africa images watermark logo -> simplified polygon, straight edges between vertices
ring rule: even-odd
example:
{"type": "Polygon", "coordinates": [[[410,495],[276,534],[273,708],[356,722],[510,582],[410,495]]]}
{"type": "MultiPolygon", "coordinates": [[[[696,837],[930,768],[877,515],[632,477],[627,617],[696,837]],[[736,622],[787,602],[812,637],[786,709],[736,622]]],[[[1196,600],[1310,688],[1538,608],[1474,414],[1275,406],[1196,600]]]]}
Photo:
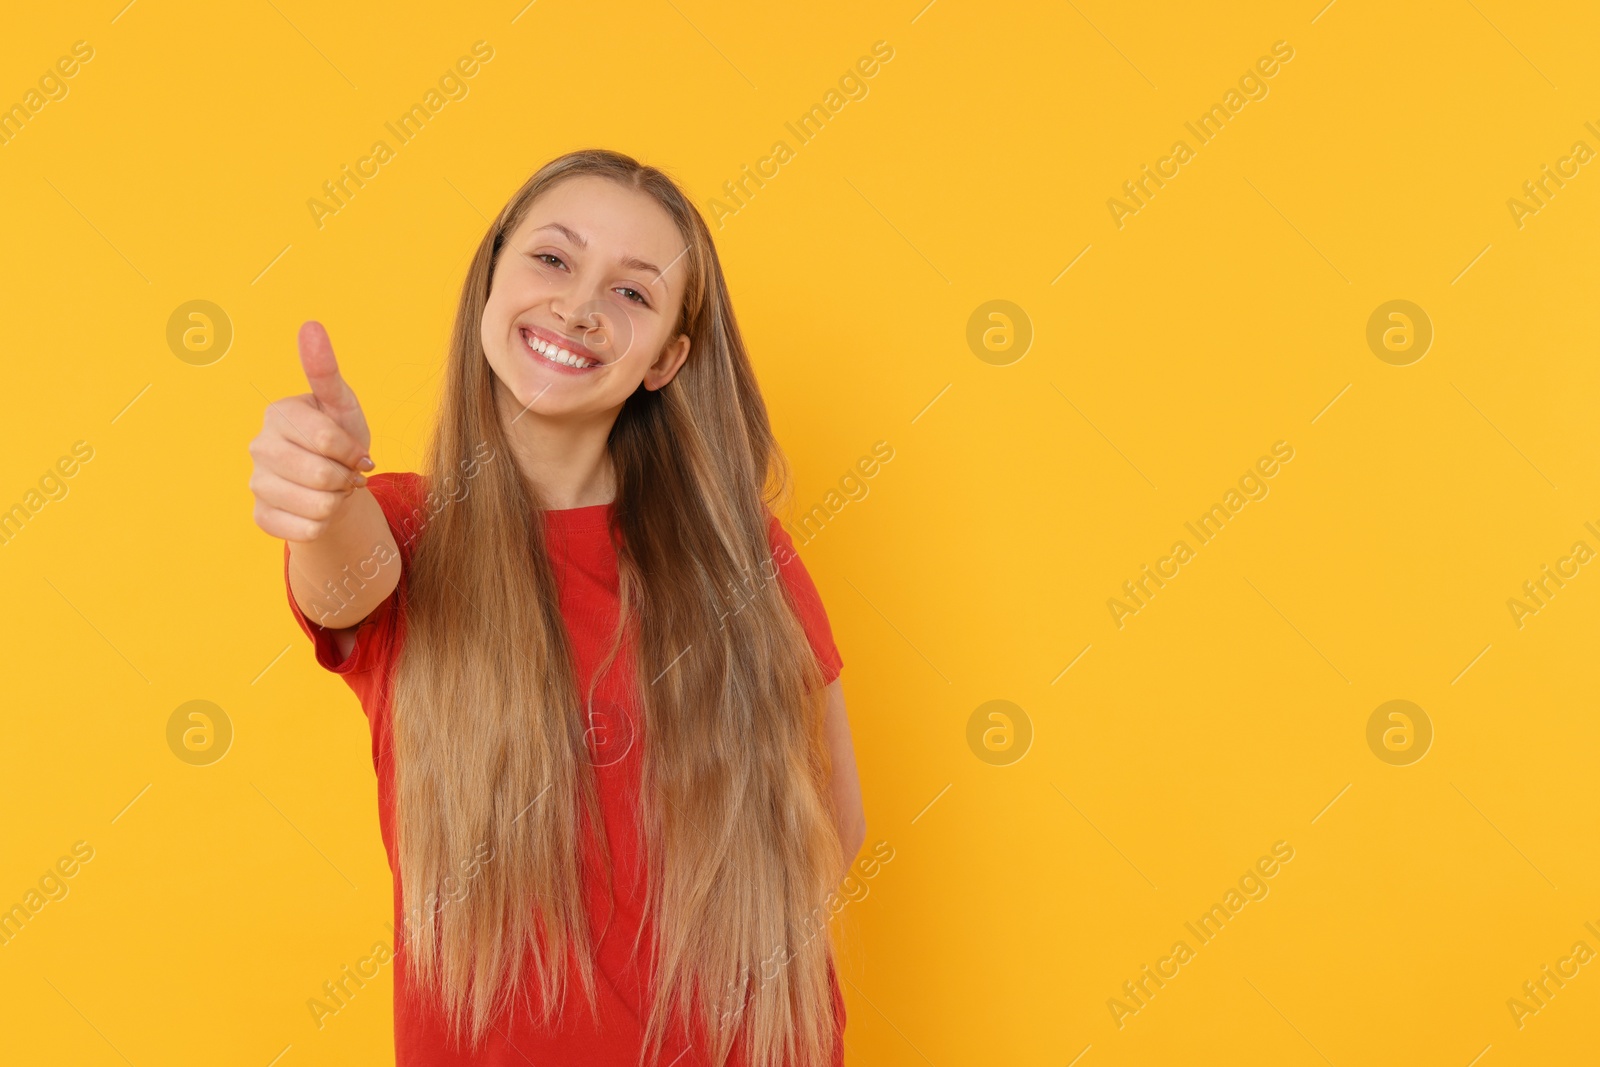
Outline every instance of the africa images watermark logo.
{"type": "MultiPolygon", "coordinates": [[[[1237,481],[1237,488],[1229,487],[1219,503],[1215,503],[1196,520],[1184,524],[1199,546],[1209,545],[1250,502],[1263,500],[1271,493],[1267,480],[1275,476],[1295,455],[1294,447],[1285,440],[1274,442],[1270,455],[1262,455],[1237,481]]],[[[1168,555],[1156,560],[1155,565],[1145,564],[1140,575],[1123,583],[1123,597],[1109,597],[1106,603],[1112,621],[1118,630],[1124,629],[1126,618],[1141,612],[1167,583],[1178,576],[1183,565],[1196,558],[1197,548],[1181,539],[1174,542],[1168,555]]]]}
{"type": "MultiPolygon", "coordinates": [[[[449,505],[465,499],[470,489],[469,482],[481,471],[481,466],[493,460],[496,454],[486,442],[479,442],[472,457],[460,461],[464,477],[458,479],[452,474],[446,474],[438,487],[430,488],[421,504],[396,520],[393,529],[398,547],[411,546],[427,523],[449,505]]],[[[374,580],[383,568],[397,560],[386,544],[377,543],[366,557],[355,564],[342,567],[342,580],[337,584],[331,579],[323,582],[328,604],[313,604],[317,614],[317,624],[326,628],[337,628],[333,621],[368,582],[374,580]]]]}
{"type": "Polygon", "coordinates": [[[1127,1020],[1147,1007],[1161,989],[1179,976],[1182,967],[1198,957],[1198,949],[1213,942],[1248,904],[1265,900],[1271,891],[1268,881],[1277,875],[1295,856],[1294,847],[1286,841],[1280,840],[1273,843],[1270,855],[1262,855],[1225,893],[1220,902],[1215,903],[1195,921],[1182,924],[1196,943],[1190,946],[1188,939],[1178,939],[1171,947],[1169,954],[1143,966],[1141,974],[1123,983],[1121,995],[1108,998],[1107,1007],[1118,1029],[1124,1029],[1127,1020]]]}
{"type": "MultiPolygon", "coordinates": [[[[800,148],[812,142],[850,102],[864,100],[870,91],[867,81],[895,56],[894,48],[882,39],[872,45],[871,55],[862,56],[837,79],[838,89],[829,89],[820,102],[815,103],[794,122],[785,121],[784,126],[800,148]]],[[[713,197],[707,202],[706,213],[720,230],[731,217],[745,208],[758,192],[781,172],[781,167],[796,158],[797,149],[781,138],[773,142],[768,154],[757,159],[753,169],[749,164],[741,165],[742,176],[722,183],[722,197],[713,197]]]]}
{"type": "Polygon", "coordinates": [[[1180,138],[1173,143],[1168,154],[1157,159],[1153,168],[1148,163],[1142,166],[1142,175],[1123,183],[1123,199],[1115,196],[1108,198],[1106,204],[1112,223],[1120,230],[1124,228],[1126,218],[1138,214],[1168,182],[1179,176],[1183,167],[1197,157],[1198,149],[1216,139],[1250,102],[1264,100],[1270,93],[1269,80],[1294,58],[1294,50],[1285,39],[1273,43],[1270,55],[1261,56],[1237,81],[1237,88],[1230,87],[1219,103],[1215,103],[1195,120],[1185,122],[1184,127],[1195,140],[1195,146],[1180,138]]]}
{"type": "Polygon", "coordinates": [[[479,73],[481,66],[494,59],[495,49],[485,40],[473,42],[470,55],[463,55],[437,79],[436,83],[395,120],[383,125],[395,142],[393,146],[385,138],[374,141],[367,155],[357,158],[354,165],[344,164],[339,174],[323,183],[321,196],[307,199],[307,207],[317,230],[324,229],[326,218],[342,211],[367,184],[381,173],[382,168],[396,157],[398,148],[411,143],[450,102],[464,100],[470,92],[468,81],[479,73]]]}

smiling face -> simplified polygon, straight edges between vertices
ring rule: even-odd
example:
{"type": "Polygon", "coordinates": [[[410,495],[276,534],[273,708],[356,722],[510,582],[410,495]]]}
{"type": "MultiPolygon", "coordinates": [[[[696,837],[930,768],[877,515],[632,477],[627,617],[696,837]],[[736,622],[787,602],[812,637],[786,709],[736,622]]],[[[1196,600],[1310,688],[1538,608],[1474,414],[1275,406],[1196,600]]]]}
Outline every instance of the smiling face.
{"type": "Polygon", "coordinates": [[[540,416],[614,416],[640,384],[658,390],[675,375],[689,353],[690,337],[674,333],[687,281],[686,244],[668,213],[649,195],[601,177],[583,175],[562,180],[541,194],[500,248],[481,322],[481,338],[487,359],[503,388],[503,407],[540,416]]]}

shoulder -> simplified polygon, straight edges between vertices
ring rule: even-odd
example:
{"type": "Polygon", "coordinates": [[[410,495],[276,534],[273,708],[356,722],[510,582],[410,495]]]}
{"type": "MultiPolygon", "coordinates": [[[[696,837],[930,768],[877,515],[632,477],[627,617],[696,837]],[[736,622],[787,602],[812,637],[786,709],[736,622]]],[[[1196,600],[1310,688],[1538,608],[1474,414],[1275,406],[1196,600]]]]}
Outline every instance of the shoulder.
{"type": "Polygon", "coordinates": [[[830,622],[820,592],[797,552],[791,536],[780,520],[769,511],[767,517],[768,538],[776,575],[767,574],[768,579],[778,577],[793,606],[822,669],[824,684],[829,683],[839,676],[843,661],[832,634],[830,622]]]}
{"type": "Polygon", "coordinates": [[[820,595],[796,548],[791,535],[777,516],[767,511],[767,531],[768,543],[776,573],[768,577],[782,577],[784,584],[803,610],[820,611],[820,595]]]}
{"type": "Polygon", "coordinates": [[[766,514],[768,546],[779,565],[787,564],[791,559],[799,560],[792,538],[777,516],[769,510],[766,514]]]}

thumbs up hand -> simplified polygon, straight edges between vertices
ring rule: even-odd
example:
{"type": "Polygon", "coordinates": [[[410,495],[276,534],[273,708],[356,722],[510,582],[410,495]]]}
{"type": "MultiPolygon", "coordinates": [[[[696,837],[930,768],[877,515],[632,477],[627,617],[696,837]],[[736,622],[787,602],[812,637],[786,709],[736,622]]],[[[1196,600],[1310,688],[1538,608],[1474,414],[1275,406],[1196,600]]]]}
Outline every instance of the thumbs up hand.
{"type": "Polygon", "coordinates": [[[310,321],[302,325],[298,337],[300,360],[312,392],[311,397],[315,406],[330,417],[361,449],[361,456],[355,457],[358,462],[370,446],[370,432],[358,401],[353,391],[340,374],[329,337],[320,322],[310,321]]]}
{"type": "Polygon", "coordinates": [[[320,537],[343,510],[350,497],[367,482],[364,472],[374,468],[369,455],[370,431],[355,393],[341,376],[328,335],[320,323],[312,321],[301,326],[298,338],[300,361],[312,392],[269,403],[261,431],[248,446],[254,465],[249,485],[256,499],[254,520],[265,532],[288,541],[311,542],[320,537]]]}

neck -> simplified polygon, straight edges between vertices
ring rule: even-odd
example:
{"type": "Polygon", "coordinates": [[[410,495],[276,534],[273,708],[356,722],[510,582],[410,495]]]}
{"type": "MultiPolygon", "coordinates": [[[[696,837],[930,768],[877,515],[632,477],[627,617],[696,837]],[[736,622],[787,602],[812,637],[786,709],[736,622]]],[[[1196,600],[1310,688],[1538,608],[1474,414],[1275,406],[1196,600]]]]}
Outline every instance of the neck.
{"type": "Polygon", "coordinates": [[[615,498],[615,476],[606,442],[620,409],[603,416],[550,417],[522,407],[496,382],[496,399],[514,458],[520,470],[536,488],[545,509],[560,510],[609,503],[615,498]]]}

